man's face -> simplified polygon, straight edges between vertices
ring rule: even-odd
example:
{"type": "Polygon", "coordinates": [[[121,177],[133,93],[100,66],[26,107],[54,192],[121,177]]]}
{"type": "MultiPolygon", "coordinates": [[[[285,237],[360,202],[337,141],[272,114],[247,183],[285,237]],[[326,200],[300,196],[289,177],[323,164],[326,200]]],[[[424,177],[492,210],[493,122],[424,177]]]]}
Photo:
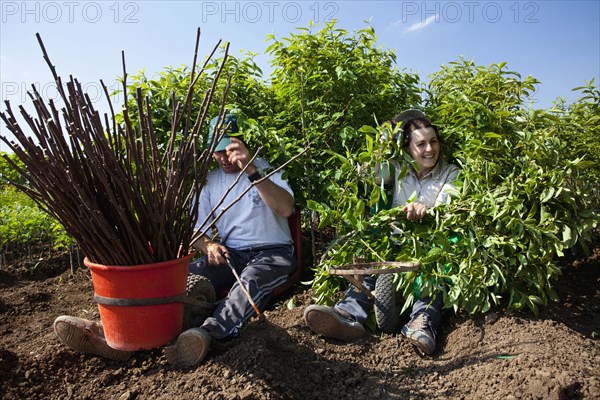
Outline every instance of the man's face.
{"type": "Polygon", "coordinates": [[[240,171],[240,167],[236,164],[232,164],[229,160],[227,149],[222,151],[214,152],[213,157],[225,173],[236,173],[240,171]]]}

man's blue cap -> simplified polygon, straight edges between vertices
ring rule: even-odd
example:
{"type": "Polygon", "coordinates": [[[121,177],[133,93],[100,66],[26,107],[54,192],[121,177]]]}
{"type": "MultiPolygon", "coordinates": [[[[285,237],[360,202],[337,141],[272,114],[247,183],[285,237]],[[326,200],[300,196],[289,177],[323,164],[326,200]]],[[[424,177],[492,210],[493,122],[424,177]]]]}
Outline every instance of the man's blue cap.
{"type": "MultiPolygon", "coordinates": [[[[214,152],[224,151],[231,142],[229,133],[236,133],[240,131],[237,124],[237,116],[234,114],[227,114],[224,118],[223,127],[228,126],[227,132],[223,136],[219,143],[215,146],[214,152]]],[[[208,144],[210,144],[215,133],[215,128],[217,127],[219,120],[218,116],[212,119],[210,123],[209,129],[208,144]]]]}

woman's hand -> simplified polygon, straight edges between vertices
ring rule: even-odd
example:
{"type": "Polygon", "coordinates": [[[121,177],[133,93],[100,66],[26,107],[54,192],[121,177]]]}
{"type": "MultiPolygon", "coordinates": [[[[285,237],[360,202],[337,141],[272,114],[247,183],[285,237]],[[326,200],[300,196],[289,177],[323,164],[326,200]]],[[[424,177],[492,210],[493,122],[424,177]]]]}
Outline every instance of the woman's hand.
{"type": "Polygon", "coordinates": [[[413,221],[420,221],[426,215],[427,211],[427,207],[420,203],[413,203],[406,204],[403,208],[403,210],[406,214],[408,220],[413,221]]]}

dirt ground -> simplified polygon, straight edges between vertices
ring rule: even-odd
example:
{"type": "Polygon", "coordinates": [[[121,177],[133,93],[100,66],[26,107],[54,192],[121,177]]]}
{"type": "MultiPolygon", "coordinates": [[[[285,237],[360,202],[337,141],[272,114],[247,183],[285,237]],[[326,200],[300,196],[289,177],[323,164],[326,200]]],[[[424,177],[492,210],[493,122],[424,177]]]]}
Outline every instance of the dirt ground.
{"type": "Polygon", "coordinates": [[[272,305],[265,321],[251,321],[238,338],[214,344],[206,360],[195,368],[175,369],[168,365],[160,349],[139,352],[127,362],[115,362],[88,355],[77,354],[61,345],[50,327],[58,315],[66,314],[99,320],[88,270],[84,268],[71,273],[69,254],[43,254],[38,264],[35,248],[27,258],[5,253],[0,259],[0,398],[5,399],[360,399],[600,399],[600,246],[596,244],[590,257],[571,255],[561,262],[564,273],[555,286],[561,300],[542,309],[537,317],[526,311],[511,314],[499,308],[487,315],[471,318],[461,314],[449,316],[439,335],[438,348],[433,357],[420,357],[401,335],[371,334],[355,343],[347,344],[314,336],[303,323],[302,312],[310,302],[310,292],[300,286],[272,305]],[[286,305],[291,298],[297,305],[291,310],[286,305]]]}

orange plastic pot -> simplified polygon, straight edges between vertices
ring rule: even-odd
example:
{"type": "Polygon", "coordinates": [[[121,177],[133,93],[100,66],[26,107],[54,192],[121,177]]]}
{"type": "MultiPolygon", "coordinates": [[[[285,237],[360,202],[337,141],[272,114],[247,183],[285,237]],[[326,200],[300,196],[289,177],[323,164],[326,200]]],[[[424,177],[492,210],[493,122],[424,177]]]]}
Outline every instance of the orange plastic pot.
{"type": "Polygon", "coordinates": [[[184,305],[177,299],[185,295],[188,270],[188,265],[193,254],[175,260],[145,265],[127,266],[108,266],[92,263],[85,257],[84,264],[90,269],[95,295],[106,340],[110,347],[121,350],[132,351],[156,348],[169,343],[176,339],[182,329],[184,305]]]}

